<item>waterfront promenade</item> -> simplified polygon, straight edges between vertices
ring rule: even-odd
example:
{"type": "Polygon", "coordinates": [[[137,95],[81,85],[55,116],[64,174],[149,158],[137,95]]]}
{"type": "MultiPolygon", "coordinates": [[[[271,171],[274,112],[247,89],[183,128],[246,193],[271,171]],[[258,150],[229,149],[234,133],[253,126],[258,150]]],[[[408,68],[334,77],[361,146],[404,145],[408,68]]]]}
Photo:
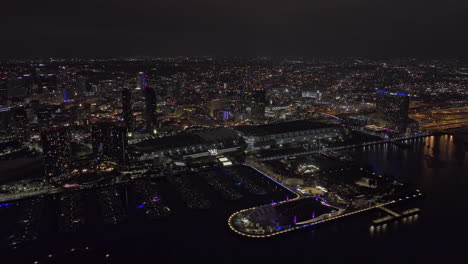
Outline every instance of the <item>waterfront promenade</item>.
{"type": "Polygon", "coordinates": [[[289,153],[282,155],[277,155],[269,157],[261,158],[256,159],[259,161],[267,161],[271,160],[284,159],[293,156],[300,156],[318,153],[325,151],[333,151],[349,149],[358,148],[373,145],[383,144],[390,143],[396,143],[400,141],[418,138],[427,137],[433,134],[421,134],[419,135],[387,139],[356,144],[342,146],[334,147],[323,148],[309,151],[298,152],[294,153],[289,153]]]}
{"type": "MultiPolygon", "coordinates": [[[[379,203],[373,206],[352,211],[342,208],[335,207],[325,202],[321,202],[323,206],[327,206],[335,209],[335,212],[323,214],[305,221],[297,222],[292,226],[278,229],[273,232],[265,234],[266,233],[257,233],[249,232],[240,228],[238,224],[245,215],[261,206],[258,206],[241,210],[234,213],[228,218],[228,227],[234,232],[242,236],[253,238],[266,238],[297,230],[319,224],[340,219],[372,210],[377,209],[388,210],[385,206],[391,205],[403,201],[419,197],[423,194],[418,191],[416,193],[410,196],[403,197],[383,203],[379,203]]],[[[277,206],[285,203],[289,203],[302,200],[300,199],[308,199],[299,193],[288,188],[274,179],[250,165],[245,165],[252,168],[264,176],[272,180],[276,183],[285,188],[293,194],[297,194],[295,198],[281,201],[272,204],[272,206],[277,206]]]]}

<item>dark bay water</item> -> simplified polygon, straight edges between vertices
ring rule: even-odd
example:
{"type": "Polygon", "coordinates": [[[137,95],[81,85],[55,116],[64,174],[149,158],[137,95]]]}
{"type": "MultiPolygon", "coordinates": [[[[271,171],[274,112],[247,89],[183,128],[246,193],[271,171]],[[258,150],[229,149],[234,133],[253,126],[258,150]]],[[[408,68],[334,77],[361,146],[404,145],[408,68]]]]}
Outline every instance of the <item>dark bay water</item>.
{"type": "MultiPolygon", "coordinates": [[[[468,156],[462,143],[449,136],[435,136],[410,141],[411,148],[404,148],[389,144],[368,147],[350,152],[360,162],[371,165],[375,172],[389,175],[415,186],[425,194],[422,198],[406,202],[393,207],[396,211],[416,207],[423,211],[416,216],[390,223],[378,230],[370,228],[371,221],[379,216],[379,212],[375,211],[272,238],[268,239],[250,239],[238,236],[229,229],[226,221],[231,213],[240,209],[283,198],[284,194],[280,191],[272,196],[246,195],[241,201],[223,202],[214,191],[205,190],[215,206],[208,211],[195,212],[185,208],[182,202],[173,196],[174,192],[168,186],[162,194],[170,203],[175,213],[166,219],[154,222],[130,216],[129,223],[118,226],[105,226],[90,224],[80,233],[68,235],[50,231],[54,224],[45,225],[44,237],[30,246],[12,253],[6,251],[3,259],[12,259],[8,263],[31,263],[35,259],[40,259],[40,263],[49,263],[46,255],[50,252],[59,252],[60,257],[50,263],[231,263],[245,262],[276,263],[280,262],[365,263],[460,263],[459,259],[466,256],[467,232],[467,198],[468,156]],[[86,246],[93,249],[88,253],[63,253],[71,248],[82,249],[86,246]],[[104,257],[109,252],[110,258],[104,257]]],[[[45,208],[43,222],[53,223],[54,201],[50,201],[50,206],[45,208]]],[[[87,213],[89,219],[97,219],[98,210],[91,206],[87,213]]],[[[93,204],[92,198],[88,203],[93,204]]]]}

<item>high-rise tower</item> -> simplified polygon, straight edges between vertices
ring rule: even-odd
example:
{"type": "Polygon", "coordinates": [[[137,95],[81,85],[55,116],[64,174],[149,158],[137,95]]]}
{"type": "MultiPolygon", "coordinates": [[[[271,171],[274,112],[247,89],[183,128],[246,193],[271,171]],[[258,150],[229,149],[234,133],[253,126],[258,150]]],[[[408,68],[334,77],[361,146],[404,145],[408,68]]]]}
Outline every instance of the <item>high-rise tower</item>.
{"type": "Polygon", "coordinates": [[[115,162],[121,165],[126,165],[128,161],[128,148],[127,128],[124,126],[119,126],[114,123],[102,122],[93,125],[92,130],[92,143],[94,156],[97,161],[103,160],[107,160],[115,162]]]}
{"type": "Polygon", "coordinates": [[[389,125],[396,129],[400,131],[405,131],[409,120],[408,114],[410,98],[408,94],[407,94],[381,90],[377,91],[376,106],[376,111],[377,117],[389,125]]]}
{"type": "Polygon", "coordinates": [[[251,112],[251,116],[252,120],[259,122],[260,122],[264,121],[265,117],[266,99],[266,93],[265,89],[261,88],[257,88],[252,91],[251,112]]]}
{"type": "Polygon", "coordinates": [[[132,94],[131,90],[127,87],[122,88],[122,113],[124,121],[125,124],[129,131],[133,131],[134,127],[133,111],[132,106],[132,94]]]}
{"type": "Polygon", "coordinates": [[[8,100],[8,72],[1,72],[0,70],[0,105],[6,105],[6,104],[8,100]]]}
{"type": "Polygon", "coordinates": [[[156,114],[157,104],[156,92],[155,92],[154,88],[148,86],[146,82],[146,76],[143,72],[141,75],[141,82],[142,88],[145,94],[146,110],[146,127],[149,132],[151,132],[155,133],[157,128],[158,128],[157,123],[157,118],[156,114]]]}
{"type": "Polygon", "coordinates": [[[43,150],[44,164],[45,173],[46,177],[51,177],[58,176],[65,173],[69,172],[71,165],[71,137],[70,132],[67,128],[63,127],[64,128],[53,128],[46,131],[42,133],[41,138],[43,150]]]}

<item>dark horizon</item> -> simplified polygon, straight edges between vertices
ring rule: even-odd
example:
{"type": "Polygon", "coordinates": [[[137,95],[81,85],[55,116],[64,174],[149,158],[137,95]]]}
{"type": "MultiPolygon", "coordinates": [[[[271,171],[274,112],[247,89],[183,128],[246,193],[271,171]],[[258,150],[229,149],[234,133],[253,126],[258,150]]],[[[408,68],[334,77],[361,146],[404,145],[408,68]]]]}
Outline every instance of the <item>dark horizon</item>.
{"type": "Polygon", "coordinates": [[[298,59],[303,60],[306,62],[312,61],[341,60],[362,60],[378,62],[383,60],[387,63],[402,61],[408,61],[412,60],[416,62],[425,62],[438,61],[446,63],[459,63],[463,64],[468,63],[468,57],[452,56],[361,56],[357,55],[329,56],[311,56],[289,55],[273,56],[265,55],[261,56],[237,55],[159,55],[110,56],[60,56],[32,55],[30,56],[16,56],[0,57],[0,62],[4,63],[15,62],[45,62],[48,60],[53,60],[50,62],[79,60],[80,61],[92,60],[101,61],[108,61],[143,60],[151,61],[152,60],[174,59],[181,58],[198,59],[209,58],[215,60],[221,60],[242,59],[246,60],[265,59],[269,61],[292,59],[290,60],[298,59]]]}
{"type": "Polygon", "coordinates": [[[468,26],[467,3],[452,1],[441,4],[436,1],[367,1],[363,0],[347,1],[288,1],[232,1],[220,3],[212,0],[171,2],[142,0],[129,2],[120,0],[95,2],[87,0],[73,3],[50,0],[43,2],[25,0],[4,3],[2,9],[8,11],[0,19],[3,25],[0,58],[49,57],[124,57],[147,56],[163,57],[182,56],[272,56],[276,57],[291,56],[320,57],[377,57],[468,58],[468,51],[464,48],[468,42],[468,36],[460,30],[468,26]]]}

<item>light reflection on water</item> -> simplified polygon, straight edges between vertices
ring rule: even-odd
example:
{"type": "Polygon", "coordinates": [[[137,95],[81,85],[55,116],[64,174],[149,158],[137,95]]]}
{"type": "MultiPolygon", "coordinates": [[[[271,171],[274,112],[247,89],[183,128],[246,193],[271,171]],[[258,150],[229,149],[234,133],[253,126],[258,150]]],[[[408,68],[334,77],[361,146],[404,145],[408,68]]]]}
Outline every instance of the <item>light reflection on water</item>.
{"type": "Polygon", "coordinates": [[[440,175],[449,175],[446,171],[450,170],[455,173],[450,175],[457,175],[463,171],[457,168],[462,168],[468,164],[468,158],[461,142],[456,136],[444,135],[439,135],[407,140],[401,143],[406,143],[410,147],[401,147],[394,144],[386,144],[374,145],[371,147],[352,150],[354,156],[358,158],[362,163],[371,165],[374,171],[379,174],[385,174],[401,181],[410,182],[417,184],[427,193],[435,188],[433,177],[440,175]]]}
{"type": "Polygon", "coordinates": [[[400,218],[400,219],[392,221],[379,225],[371,225],[369,228],[369,236],[372,238],[376,238],[392,232],[398,231],[401,228],[408,227],[410,226],[418,223],[419,214],[414,214],[416,215],[412,215],[400,218]]]}

